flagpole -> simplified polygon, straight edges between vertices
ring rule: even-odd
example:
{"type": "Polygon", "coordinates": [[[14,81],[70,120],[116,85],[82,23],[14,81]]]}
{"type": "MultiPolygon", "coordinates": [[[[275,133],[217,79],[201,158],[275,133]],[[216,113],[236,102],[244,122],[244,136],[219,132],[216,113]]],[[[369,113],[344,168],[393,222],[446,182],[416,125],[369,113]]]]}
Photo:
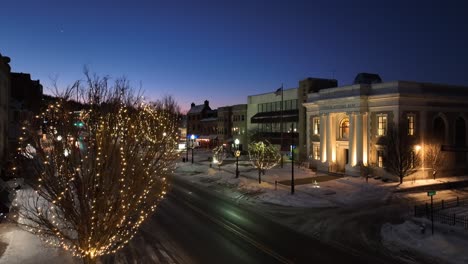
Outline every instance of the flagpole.
{"type": "Polygon", "coordinates": [[[282,82],[281,91],[281,105],[280,110],[281,108],[280,121],[280,127],[281,137],[280,150],[281,158],[280,167],[283,168],[283,155],[282,151],[283,143],[283,109],[284,105],[283,98],[283,84],[282,82]]]}

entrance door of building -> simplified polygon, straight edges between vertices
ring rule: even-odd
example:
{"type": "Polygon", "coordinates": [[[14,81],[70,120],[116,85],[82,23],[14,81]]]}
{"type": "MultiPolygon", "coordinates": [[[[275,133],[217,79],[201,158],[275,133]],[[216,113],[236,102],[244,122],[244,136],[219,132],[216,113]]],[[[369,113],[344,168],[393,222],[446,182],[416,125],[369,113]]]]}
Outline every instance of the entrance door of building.
{"type": "Polygon", "coordinates": [[[348,162],[349,158],[349,150],[345,148],[340,148],[338,152],[337,153],[337,172],[340,173],[344,173],[345,171],[345,167],[348,162]]]}

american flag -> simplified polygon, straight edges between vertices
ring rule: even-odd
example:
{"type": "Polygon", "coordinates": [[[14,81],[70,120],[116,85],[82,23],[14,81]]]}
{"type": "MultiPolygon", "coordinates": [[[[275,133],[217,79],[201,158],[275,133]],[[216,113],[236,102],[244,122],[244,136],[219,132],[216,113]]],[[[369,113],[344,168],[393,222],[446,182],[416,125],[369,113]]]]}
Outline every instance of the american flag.
{"type": "Polygon", "coordinates": [[[282,94],[283,88],[284,87],[282,87],[278,88],[275,92],[275,95],[278,96],[282,94]]]}

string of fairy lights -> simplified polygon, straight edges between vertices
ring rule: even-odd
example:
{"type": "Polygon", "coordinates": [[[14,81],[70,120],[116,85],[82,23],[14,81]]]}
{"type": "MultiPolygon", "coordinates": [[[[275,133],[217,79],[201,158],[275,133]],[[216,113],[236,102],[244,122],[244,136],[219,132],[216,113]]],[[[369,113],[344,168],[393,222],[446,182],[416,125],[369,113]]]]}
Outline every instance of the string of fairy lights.
{"type": "Polygon", "coordinates": [[[42,134],[37,134],[35,130],[23,127],[18,150],[19,156],[33,164],[38,178],[33,192],[25,199],[16,199],[14,203],[18,217],[17,221],[29,231],[37,235],[48,244],[68,250],[75,256],[85,258],[93,258],[116,252],[127,244],[165,196],[169,187],[168,178],[173,174],[178,154],[175,147],[178,140],[177,129],[177,113],[171,108],[161,103],[153,105],[142,103],[130,107],[121,101],[118,105],[106,104],[90,104],[89,109],[79,111],[78,115],[67,107],[67,101],[59,100],[48,106],[42,114],[36,117],[42,127],[42,134]],[[77,119],[81,122],[80,126],[75,125],[77,119]]]}
{"type": "Polygon", "coordinates": [[[254,142],[250,143],[248,147],[249,157],[253,166],[260,170],[266,170],[271,168],[275,166],[280,162],[281,156],[279,152],[275,146],[271,145],[268,141],[264,142],[260,141],[258,142],[254,142]]]}

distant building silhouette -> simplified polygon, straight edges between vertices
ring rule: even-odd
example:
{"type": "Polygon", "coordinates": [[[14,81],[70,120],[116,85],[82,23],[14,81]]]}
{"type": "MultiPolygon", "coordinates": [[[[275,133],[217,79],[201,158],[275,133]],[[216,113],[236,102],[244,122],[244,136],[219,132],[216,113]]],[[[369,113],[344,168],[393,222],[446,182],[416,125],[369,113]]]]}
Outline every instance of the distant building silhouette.
{"type": "Polygon", "coordinates": [[[11,67],[9,66],[10,58],[0,55],[0,167],[3,167],[3,163],[6,159],[7,149],[8,135],[7,137],[8,129],[8,113],[9,109],[10,87],[10,78],[11,67]]]}
{"type": "Polygon", "coordinates": [[[39,114],[42,103],[43,92],[43,88],[39,80],[31,80],[31,75],[26,73],[11,73],[11,88],[9,112],[9,127],[8,131],[9,141],[9,149],[16,149],[17,145],[17,140],[21,132],[22,122],[25,120],[31,120],[35,115],[39,114]]]}
{"type": "Polygon", "coordinates": [[[354,83],[352,84],[368,84],[381,83],[382,81],[382,80],[378,74],[368,73],[358,73],[354,80],[354,83]]]}

